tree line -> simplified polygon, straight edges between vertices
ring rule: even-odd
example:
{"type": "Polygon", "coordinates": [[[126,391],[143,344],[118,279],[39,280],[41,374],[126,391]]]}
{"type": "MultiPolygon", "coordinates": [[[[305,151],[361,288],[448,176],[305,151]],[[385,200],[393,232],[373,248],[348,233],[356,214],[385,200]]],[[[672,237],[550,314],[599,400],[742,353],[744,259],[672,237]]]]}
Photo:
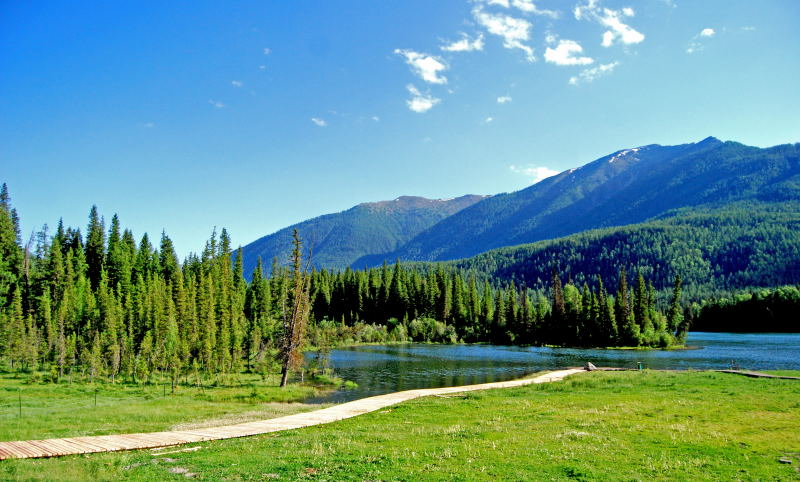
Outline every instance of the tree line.
{"type": "Polygon", "coordinates": [[[601,278],[596,286],[574,284],[553,271],[549,291],[535,291],[510,283],[500,287],[445,265],[425,270],[399,264],[363,270],[308,271],[298,236],[288,268],[274,259],[268,271],[260,259],[247,282],[244,276],[241,249],[233,250],[228,231],[213,232],[202,251],[179,262],[171,239],[163,232],[156,246],[145,233],[138,241],[114,214],[108,227],[93,206],[85,232],[59,223],[52,235],[46,227],[23,245],[19,230],[19,219],[4,185],[0,194],[0,355],[8,370],[44,369],[54,382],[69,373],[79,373],[91,380],[99,377],[137,382],[151,380],[154,375],[167,376],[176,383],[194,376],[281,371],[284,384],[290,372],[302,362],[301,349],[306,345],[305,332],[313,345],[331,344],[350,338],[368,341],[478,342],[583,346],[669,346],[681,342],[687,329],[680,303],[680,279],[676,281],[671,303],[659,307],[652,285],[639,273],[629,288],[627,275],[622,270],[614,294],[606,289],[601,278]]]}
{"type": "Polygon", "coordinates": [[[736,290],[773,287],[800,283],[800,203],[792,201],[766,203],[749,201],[716,206],[700,206],[673,211],[658,219],[626,226],[590,230],[562,238],[523,245],[495,249],[467,259],[449,262],[456,268],[500,280],[511,281],[536,289],[545,288],[550,284],[550,271],[555,265],[563,275],[582,285],[584,281],[596,286],[599,275],[610,285],[617,286],[620,269],[625,266],[629,273],[641,273],[653,283],[661,300],[667,302],[675,276],[680,274],[684,282],[684,295],[690,300],[721,298],[736,290]]]}
{"type": "Polygon", "coordinates": [[[785,286],[771,289],[763,289],[740,293],[705,301],[702,305],[698,304],[693,307],[693,311],[697,313],[693,323],[693,330],[699,331],[722,332],[769,332],[792,333],[800,332],[800,289],[796,286],[785,286]]]}
{"type": "Polygon", "coordinates": [[[577,286],[569,281],[563,285],[559,272],[553,271],[549,291],[533,291],[510,282],[503,287],[495,287],[486,280],[480,281],[475,277],[442,265],[435,269],[419,270],[415,264],[405,268],[399,261],[391,268],[385,264],[380,268],[334,272],[323,270],[312,273],[311,294],[314,320],[332,320],[344,327],[368,323],[377,325],[379,329],[374,338],[361,341],[405,340],[445,342],[488,342],[498,344],[546,345],[597,347],[628,346],[670,346],[682,343],[688,329],[681,304],[681,280],[677,277],[670,304],[662,309],[658,306],[653,285],[638,273],[633,287],[629,288],[627,274],[622,270],[616,292],[610,294],[600,277],[597,287],[577,286]]]}

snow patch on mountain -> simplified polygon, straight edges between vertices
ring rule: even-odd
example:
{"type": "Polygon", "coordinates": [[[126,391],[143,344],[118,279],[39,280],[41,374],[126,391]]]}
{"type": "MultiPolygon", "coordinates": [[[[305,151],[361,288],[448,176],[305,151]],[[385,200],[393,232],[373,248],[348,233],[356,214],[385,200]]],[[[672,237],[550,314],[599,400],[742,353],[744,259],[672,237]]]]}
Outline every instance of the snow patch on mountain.
{"type": "Polygon", "coordinates": [[[639,160],[639,158],[634,156],[642,149],[638,147],[637,148],[627,149],[621,151],[614,155],[608,162],[612,163],[620,159],[625,158],[631,155],[630,160],[639,160]]]}

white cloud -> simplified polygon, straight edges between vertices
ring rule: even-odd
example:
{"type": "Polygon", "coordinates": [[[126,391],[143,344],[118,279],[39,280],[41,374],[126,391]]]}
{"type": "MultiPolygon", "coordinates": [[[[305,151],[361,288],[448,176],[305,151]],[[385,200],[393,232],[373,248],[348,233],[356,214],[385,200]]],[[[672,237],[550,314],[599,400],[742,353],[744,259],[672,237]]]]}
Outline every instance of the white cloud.
{"type": "Polygon", "coordinates": [[[483,34],[479,34],[473,41],[471,38],[462,32],[461,39],[442,46],[440,48],[441,50],[451,52],[462,52],[479,51],[483,50],[484,45],[483,34]]]}
{"type": "Polygon", "coordinates": [[[534,184],[559,173],[558,171],[542,166],[531,166],[533,165],[521,166],[511,165],[510,170],[515,173],[529,177],[534,184]]]}
{"type": "Polygon", "coordinates": [[[243,86],[243,84],[242,82],[237,80],[232,80],[234,81],[231,81],[232,86],[239,88],[243,86]]]}
{"type": "Polygon", "coordinates": [[[423,94],[412,84],[407,85],[407,89],[412,96],[407,102],[409,109],[417,113],[425,113],[442,100],[437,98],[436,98],[427,93],[423,94]]]}
{"type": "Polygon", "coordinates": [[[410,66],[412,71],[426,82],[434,84],[447,84],[447,78],[438,74],[441,72],[447,70],[447,65],[440,58],[430,55],[413,51],[408,49],[396,49],[394,53],[405,57],[406,63],[410,66]]]}
{"type": "Polygon", "coordinates": [[[327,126],[327,122],[324,119],[313,117],[309,120],[319,127],[325,127],[327,126]]]}
{"type": "Polygon", "coordinates": [[[513,100],[511,96],[501,96],[497,98],[497,101],[499,104],[503,104],[511,102],[513,100]]]}
{"type": "Polygon", "coordinates": [[[266,55],[270,55],[272,52],[270,48],[264,48],[263,50],[263,54],[266,55]]]}
{"type": "Polygon", "coordinates": [[[581,83],[588,83],[593,81],[598,77],[610,74],[620,62],[611,62],[613,63],[599,65],[599,66],[587,69],[584,70],[577,75],[570,78],[569,81],[569,85],[577,85],[581,83]]]}
{"type": "Polygon", "coordinates": [[[259,70],[263,70],[262,71],[266,70],[266,65],[260,65],[259,68],[259,70]]]}
{"type": "Polygon", "coordinates": [[[696,52],[700,51],[704,49],[703,39],[709,38],[713,37],[716,33],[714,29],[710,28],[703,28],[701,32],[694,36],[690,41],[686,50],[687,54],[692,54],[696,52]]]}
{"type": "Polygon", "coordinates": [[[532,0],[512,0],[512,5],[522,11],[528,13],[532,13],[534,14],[548,16],[552,18],[559,18],[559,12],[551,10],[544,9],[540,9],[536,6],[532,0]]]}
{"type": "Polygon", "coordinates": [[[645,40],[645,35],[623,22],[623,18],[628,17],[633,17],[635,13],[633,9],[629,7],[616,10],[600,7],[600,0],[588,0],[583,4],[577,5],[573,11],[575,18],[579,20],[584,19],[595,21],[608,28],[603,34],[601,46],[610,47],[616,42],[620,42],[626,45],[633,44],[637,44],[645,40]]]}
{"type": "Polygon", "coordinates": [[[583,52],[583,48],[576,42],[571,40],[560,40],[555,48],[547,47],[544,56],[546,61],[554,64],[563,66],[576,65],[587,65],[593,63],[593,58],[578,56],[583,52]]]}
{"type": "Polygon", "coordinates": [[[497,5],[506,8],[514,7],[526,13],[532,13],[532,14],[548,16],[552,18],[559,18],[559,12],[545,9],[539,9],[535,4],[533,0],[484,0],[487,5],[497,5]]]}
{"type": "Polygon", "coordinates": [[[223,103],[219,101],[214,101],[216,100],[209,99],[209,104],[210,104],[216,108],[221,109],[225,107],[227,106],[223,103]]]}
{"type": "Polygon", "coordinates": [[[507,15],[486,13],[479,6],[473,10],[473,15],[476,21],[482,26],[486,28],[489,33],[503,38],[503,46],[508,49],[519,49],[525,52],[527,60],[531,62],[535,60],[533,48],[525,44],[529,40],[532,24],[525,19],[512,17],[507,15]]]}
{"type": "Polygon", "coordinates": [[[489,116],[484,119],[484,124],[489,124],[493,122],[494,121],[493,117],[489,116]]]}
{"type": "Polygon", "coordinates": [[[378,116],[372,116],[371,118],[374,122],[378,122],[380,121],[380,117],[378,116]]]}
{"type": "Polygon", "coordinates": [[[756,27],[752,26],[745,26],[741,28],[741,30],[746,31],[755,31],[756,29],[756,27]]]}

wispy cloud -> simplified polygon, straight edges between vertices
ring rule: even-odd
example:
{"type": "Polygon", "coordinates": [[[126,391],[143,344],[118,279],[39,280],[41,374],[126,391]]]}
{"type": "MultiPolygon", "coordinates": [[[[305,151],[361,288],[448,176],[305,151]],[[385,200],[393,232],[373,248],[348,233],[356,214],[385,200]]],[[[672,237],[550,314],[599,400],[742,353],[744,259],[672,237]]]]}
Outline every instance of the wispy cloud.
{"type": "Polygon", "coordinates": [[[547,47],[544,55],[546,62],[553,63],[562,66],[587,65],[593,63],[593,59],[589,57],[581,56],[583,49],[576,41],[568,40],[558,40],[550,34],[547,38],[548,43],[554,44],[557,41],[555,48],[547,47]]]}
{"type": "Polygon", "coordinates": [[[687,47],[686,51],[689,55],[700,51],[704,49],[704,45],[703,42],[704,40],[715,36],[716,32],[713,28],[704,28],[690,40],[689,44],[687,47]]]}
{"type": "Polygon", "coordinates": [[[538,15],[548,16],[552,18],[559,18],[559,12],[551,10],[543,9],[538,8],[532,0],[483,0],[488,5],[497,5],[505,8],[509,8],[513,7],[518,9],[523,12],[538,15]]]}
{"type": "Polygon", "coordinates": [[[210,105],[211,105],[216,108],[221,109],[226,107],[227,106],[223,103],[219,101],[216,101],[212,99],[209,99],[208,101],[210,105]]]}
{"type": "Polygon", "coordinates": [[[532,28],[532,24],[528,21],[522,18],[516,18],[508,15],[488,13],[479,6],[473,9],[473,16],[479,25],[483,26],[490,34],[498,36],[503,39],[503,46],[508,49],[519,49],[525,52],[527,60],[531,62],[535,60],[534,49],[525,43],[530,39],[530,32],[532,28]]]}
{"type": "Polygon", "coordinates": [[[462,52],[479,51],[483,50],[484,44],[484,38],[483,34],[479,34],[475,39],[471,39],[467,34],[461,33],[461,39],[456,41],[451,42],[444,45],[440,46],[441,50],[449,52],[462,52]]]}
{"type": "Polygon", "coordinates": [[[237,80],[233,80],[232,82],[231,80],[231,85],[235,87],[239,88],[243,86],[243,84],[242,82],[237,80]]]}
{"type": "Polygon", "coordinates": [[[544,166],[536,166],[532,165],[520,166],[512,165],[509,167],[512,172],[529,177],[534,184],[559,173],[559,172],[544,166]]]}
{"type": "Polygon", "coordinates": [[[150,129],[154,128],[156,124],[153,122],[146,122],[144,125],[144,127],[150,129]]]}
{"type": "Polygon", "coordinates": [[[426,82],[433,84],[447,84],[447,78],[438,73],[447,70],[447,66],[441,58],[427,54],[418,52],[408,49],[396,49],[393,53],[403,56],[413,72],[426,82]]]}
{"type": "Polygon", "coordinates": [[[378,116],[372,116],[371,118],[374,122],[378,122],[380,121],[380,117],[378,116]]]}
{"type": "Polygon", "coordinates": [[[576,19],[580,20],[583,19],[594,21],[604,26],[608,29],[603,33],[601,45],[608,48],[618,42],[627,45],[641,43],[646,38],[643,34],[625,23],[623,19],[635,16],[634,9],[627,7],[617,10],[606,8],[600,6],[600,0],[586,0],[586,2],[575,7],[573,12],[576,19]]]}
{"type": "Polygon", "coordinates": [[[598,77],[610,74],[619,64],[619,62],[611,62],[613,63],[604,64],[584,70],[577,75],[570,78],[568,83],[571,85],[577,85],[583,83],[588,83],[593,81],[598,77]]]}
{"type": "Polygon", "coordinates": [[[263,70],[262,71],[266,70],[266,65],[260,65],[259,68],[259,70],[263,70]]]}
{"type": "Polygon", "coordinates": [[[494,120],[494,118],[490,116],[489,116],[485,118],[483,122],[485,124],[489,124],[493,122],[494,120]]]}
{"type": "Polygon", "coordinates": [[[425,113],[441,101],[442,100],[434,97],[428,93],[423,94],[412,84],[408,84],[406,88],[412,96],[407,102],[409,109],[417,113],[425,113]]]}
{"type": "Polygon", "coordinates": [[[321,127],[325,127],[329,124],[323,119],[315,117],[313,117],[310,119],[316,126],[321,127]]]}
{"type": "Polygon", "coordinates": [[[513,100],[511,96],[501,96],[497,98],[497,101],[499,104],[503,104],[511,102],[513,100]]]}
{"type": "Polygon", "coordinates": [[[272,52],[270,48],[264,48],[263,50],[263,54],[266,55],[270,55],[272,52]]]}

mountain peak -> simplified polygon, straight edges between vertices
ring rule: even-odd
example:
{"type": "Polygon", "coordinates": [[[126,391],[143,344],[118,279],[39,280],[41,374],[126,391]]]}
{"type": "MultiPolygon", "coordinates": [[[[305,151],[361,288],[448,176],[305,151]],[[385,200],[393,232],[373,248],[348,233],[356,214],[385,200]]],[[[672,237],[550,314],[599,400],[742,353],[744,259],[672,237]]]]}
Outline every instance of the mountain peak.
{"type": "Polygon", "coordinates": [[[704,145],[721,144],[722,142],[717,138],[713,136],[709,136],[704,139],[696,144],[697,145],[704,145]]]}
{"type": "Polygon", "coordinates": [[[434,208],[438,205],[450,204],[467,206],[488,196],[474,195],[466,195],[454,198],[438,199],[431,199],[419,196],[413,196],[403,195],[391,200],[363,203],[357,206],[375,209],[398,210],[429,209],[434,208]]]}
{"type": "Polygon", "coordinates": [[[265,261],[276,257],[282,263],[289,259],[292,232],[296,228],[302,238],[314,247],[314,265],[318,267],[343,268],[366,256],[376,256],[394,251],[420,233],[447,217],[486,198],[479,195],[467,195],[451,199],[432,199],[416,196],[401,196],[391,200],[360,204],[344,211],[319,216],[288,227],[250,243],[243,247],[245,273],[251,273],[259,256],[265,261]]]}

